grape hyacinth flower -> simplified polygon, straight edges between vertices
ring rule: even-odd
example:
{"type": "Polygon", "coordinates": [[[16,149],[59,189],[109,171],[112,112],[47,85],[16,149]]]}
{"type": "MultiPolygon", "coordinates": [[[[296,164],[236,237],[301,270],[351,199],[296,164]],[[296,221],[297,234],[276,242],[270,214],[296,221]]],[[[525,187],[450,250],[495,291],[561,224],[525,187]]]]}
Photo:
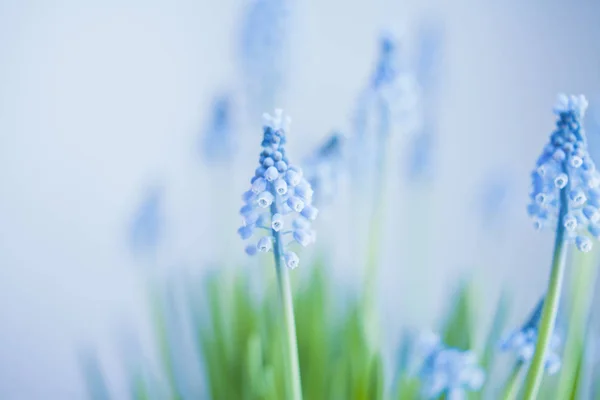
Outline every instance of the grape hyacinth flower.
{"type": "Polygon", "coordinates": [[[375,173],[380,175],[385,164],[385,152],[392,129],[392,122],[400,122],[404,131],[411,132],[417,129],[421,123],[420,100],[420,90],[414,74],[403,65],[402,60],[399,40],[389,33],[383,33],[379,40],[379,48],[378,57],[368,85],[363,90],[358,99],[356,109],[353,116],[353,129],[352,159],[353,176],[360,178],[371,172],[371,164],[375,163],[375,173]],[[367,133],[373,124],[376,133],[375,140],[376,152],[364,151],[373,145],[367,141],[367,133]]]}
{"type": "Polygon", "coordinates": [[[316,193],[314,199],[314,203],[321,205],[332,200],[337,191],[343,159],[343,150],[346,140],[345,136],[338,132],[334,132],[327,138],[325,142],[318,147],[303,163],[306,178],[316,193]]]}
{"type": "Polygon", "coordinates": [[[443,36],[443,28],[439,23],[429,22],[424,24],[419,28],[417,61],[415,70],[416,80],[421,93],[420,104],[421,120],[417,130],[411,139],[410,150],[407,158],[408,164],[408,178],[412,181],[429,180],[433,179],[434,161],[434,152],[438,134],[437,129],[438,96],[444,45],[443,36]]]}
{"type": "Polygon", "coordinates": [[[286,54],[290,47],[288,29],[290,1],[286,0],[248,0],[240,24],[239,40],[237,54],[238,67],[243,80],[246,107],[252,115],[265,109],[272,107],[277,100],[286,82],[287,59],[286,54]]]}
{"type": "Polygon", "coordinates": [[[164,191],[162,186],[153,186],[148,189],[146,194],[136,213],[130,229],[130,245],[132,252],[136,255],[149,255],[155,258],[159,243],[162,238],[164,220],[163,215],[164,191]]]}
{"type": "Polygon", "coordinates": [[[202,141],[202,155],[205,161],[211,164],[215,164],[219,162],[227,162],[233,151],[233,147],[232,134],[233,130],[232,117],[233,112],[232,101],[229,95],[219,95],[213,100],[211,113],[202,141]]]}
{"type": "MultiPolygon", "coordinates": [[[[519,363],[529,363],[533,356],[535,350],[535,346],[538,334],[537,335],[538,326],[542,311],[544,300],[541,299],[529,318],[521,328],[512,332],[504,338],[500,346],[501,350],[506,351],[515,351],[519,363]]],[[[555,374],[560,369],[561,363],[560,357],[557,352],[560,345],[560,340],[557,334],[554,333],[550,344],[550,348],[545,360],[545,369],[549,375],[555,374]]]]}
{"type": "MultiPolygon", "coordinates": [[[[500,349],[503,351],[511,351],[517,354],[517,360],[509,377],[505,385],[503,400],[509,400],[515,399],[518,393],[521,375],[523,371],[529,364],[534,354],[538,333],[538,327],[541,316],[544,303],[543,297],[538,303],[536,307],[522,327],[509,333],[500,343],[500,349]]],[[[557,351],[561,341],[555,332],[551,339],[549,351],[544,362],[546,372],[550,375],[555,374],[561,368],[561,361],[557,351]]]]}
{"type": "Polygon", "coordinates": [[[533,186],[528,212],[534,219],[534,226],[539,229],[547,227],[553,228],[560,220],[567,240],[574,242],[580,251],[587,252],[591,250],[592,244],[588,234],[600,240],[600,174],[596,171],[595,164],[588,153],[587,140],[581,123],[588,103],[583,96],[575,97],[560,96],[554,112],[558,115],[557,128],[553,133],[550,142],[537,162],[536,169],[532,174],[533,186]],[[565,194],[565,215],[560,218],[561,194],[565,194]]]}
{"type": "Polygon", "coordinates": [[[436,399],[445,394],[447,400],[459,400],[468,399],[466,391],[476,391],[481,389],[485,378],[485,374],[482,368],[478,366],[476,355],[471,351],[462,351],[458,349],[446,347],[440,340],[438,336],[432,334],[428,336],[424,351],[424,361],[418,373],[422,381],[423,397],[430,399],[436,399]]]}
{"type": "MultiPolygon", "coordinates": [[[[417,128],[420,124],[420,89],[415,75],[401,64],[399,43],[390,33],[385,33],[381,36],[380,43],[380,50],[378,63],[372,76],[370,88],[372,94],[391,115],[399,119],[403,123],[405,130],[410,131],[417,128]]],[[[383,135],[388,132],[382,132],[383,135]]]]}
{"type": "Polygon", "coordinates": [[[250,188],[243,196],[244,205],[240,211],[244,221],[238,232],[244,240],[253,238],[255,234],[261,238],[246,247],[246,254],[253,255],[259,252],[266,253],[273,251],[286,331],[286,347],[288,355],[288,374],[291,386],[291,397],[295,400],[301,399],[300,376],[292,301],[288,270],[299,266],[299,257],[291,248],[294,244],[304,247],[315,241],[316,233],[311,228],[311,222],[316,219],[318,211],[312,204],[313,190],[303,175],[302,169],[291,164],[285,149],[286,137],[290,120],[284,117],[281,110],[276,110],[274,116],[265,115],[262,145],[263,149],[259,158],[259,165],[250,183],[250,188]]]}
{"type": "Polygon", "coordinates": [[[556,234],[551,272],[538,331],[536,346],[525,384],[525,400],[535,399],[539,390],[546,361],[546,356],[552,340],[552,333],[556,319],[565,269],[567,244],[573,242],[580,251],[587,252],[591,250],[592,244],[589,235],[600,239],[600,177],[588,152],[587,140],[583,127],[583,117],[588,104],[584,96],[573,96],[559,95],[554,111],[557,117],[556,127],[536,164],[536,168],[532,174],[533,187],[528,212],[533,217],[536,228],[555,227],[556,234]]]}

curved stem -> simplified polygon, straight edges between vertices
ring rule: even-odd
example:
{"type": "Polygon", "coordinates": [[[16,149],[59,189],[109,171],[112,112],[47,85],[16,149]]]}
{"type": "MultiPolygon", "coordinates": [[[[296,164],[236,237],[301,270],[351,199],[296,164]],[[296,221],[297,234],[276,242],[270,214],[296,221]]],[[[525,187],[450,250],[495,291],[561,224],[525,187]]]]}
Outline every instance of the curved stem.
{"type": "MultiPolygon", "coordinates": [[[[288,383],[290,399],[295,400],[301,400],[302,398],[300,371],[295,324],[292,295],[288,269],[283,261],[283,246],[281,233],[273,230],[274,244],[274,256],[277,279],[284,325],[284,335],[288,383]]],[[[271,207],[271,211],[272,215],[278,213],[278,208],[277,201],[274,201],[271,207]]]]}
{"type": "Polygon", "coordinates": [[[568,210],[568,202],[567,193],[569,186],[560,190],[560,209],[558,218],[551,273],[542,313],[542,317],[538,329],[538,337],[535,351],[531,365],[528,372],[525,384],[525,393],[524,400],[531,400],[536,399],[542,381],[545,364],[546,355],[551,339],[558,311],[566,261],[566,251],[564,219],[568,210]]]}
{"type": "Polygon", "coordinates": [[[523,369],[524,364],[522,361],[518,361],[515,365],[508,379],[504,389],[504,393],[502,399],[505,400],[511,400],[515,399],[518,393],[520,387],[519,382],[520,384],[521,373],[523,369]]]}

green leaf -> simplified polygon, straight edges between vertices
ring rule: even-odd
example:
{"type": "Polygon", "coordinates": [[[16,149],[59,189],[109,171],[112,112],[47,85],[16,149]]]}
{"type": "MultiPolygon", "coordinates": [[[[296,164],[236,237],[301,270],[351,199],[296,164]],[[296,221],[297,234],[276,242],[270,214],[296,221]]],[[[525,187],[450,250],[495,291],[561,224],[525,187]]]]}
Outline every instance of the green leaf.
{"type": "Polygon", "coordinates": [[[454,296],[451,307],[442,330],[442,336],[445,344],[449,346],[464,350],[468,350],[473,348],[474,340],[474,330],[475,326],[474,313],[474,307],[475,301],[472,286],[469,281],[463,281],[460,285],[454,296]]]}

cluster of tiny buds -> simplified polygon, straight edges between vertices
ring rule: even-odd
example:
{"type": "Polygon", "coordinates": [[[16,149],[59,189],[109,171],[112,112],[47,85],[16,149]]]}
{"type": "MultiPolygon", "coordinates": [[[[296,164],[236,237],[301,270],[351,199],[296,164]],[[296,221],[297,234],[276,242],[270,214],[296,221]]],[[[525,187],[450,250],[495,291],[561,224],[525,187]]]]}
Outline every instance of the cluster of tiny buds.
{"type": "Polygon", "coordinates": [[[243,240],[251,238],[256,230],[261,229],[267,232],[257,242],[246,247],[246,254],[254,255],[258,252],[274,251],[282,257],[286,266],[293,269],[299,265],[299,258],[296,253],[288,248],[290,244],[297,243],[304,247],[314,242],[317,234],[311,228],[311,222],[317,218],[318,210],[312,204],[313,190],[303,175],[302,169],[290,164],[284,146],[286,142],[286,132],[289,126],[289,118],[283,118],[282,110],[276,110],[274,116],[264,115],[264,127],[262,145],[263,149],[259,158],[259,166],[250,182],[250,189],[242,195],[244,205],[239,212],[243,218],[243,225],[237,230],[243,240]],[[292,239],[287,243],[282,243],[288,234],[292,239]]]}
{"type": "Polygon", "coordinates": [[[583,117],[588,103],[583,96],[568,96],[560,95],[554,111],[557,116],[556,128],[538,161],[532,176],[533,185],[528,212],[533,218],[536,229],[547,227],[555,228],[561,213],[561,207],[567,207],[561,222],[566,234],[566,239],[574,241],[579,251],[586,252],[591,251],[592,245],[589,235],[600,240],[600,176],[588,152],[587,141],[582,124],[583,117]],[[563,190],[566,196],[561,197],[563,190]],[[562,198],[566,199],[563,204],[562,198]]]}

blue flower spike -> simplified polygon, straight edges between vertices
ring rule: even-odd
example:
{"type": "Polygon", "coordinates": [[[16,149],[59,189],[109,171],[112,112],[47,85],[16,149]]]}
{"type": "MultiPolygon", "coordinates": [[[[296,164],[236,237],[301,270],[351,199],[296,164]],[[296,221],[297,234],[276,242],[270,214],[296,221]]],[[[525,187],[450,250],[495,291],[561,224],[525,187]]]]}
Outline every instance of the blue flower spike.
{"type": "Polygon", "coordinates": [[[438,335],[429,333],[421,341],[421,354],[424,359],[419,375],[423,383],[423,396],[428,399],[435,399],[445,394],[448,400],[462,400],[468,398],[467,391],[478,391],[483,385],[485,378],[485,374],[482,368],[478,366],[476,355],[471,351],[464,351],[446,346],[440,341],[438,335]]]}
{"type": "MultiPolygon", "coordinates": [[[[285,226],[291,226],[295,229],[290,232],[295,242],[304,247],[314,242],[315,234],[310,228],[310,222],[316,219],[318,211],[312,204],[313,190],[310,184],[303,176],[302,168],[290,164],[285,148],[286,136],[290,122],[289,118],[285,118],[281,110],[276,110],[273,116],[265,114],[262,145],[263,149],[259,158],[259,165],[251,181],[250,189],[241,196],[245,203],[240,212],[245,224],[237,231],[243,240],[251,238],[256,228],[264,228],[267,236],[260,237],[255,247],[261,252],[268,252],[273,250],[275,246],[281,246],[281,252],[286,260],[285,264],[293,268],[297,267],[299,262],[298,256],[292,252],[287,256],[287,250],[281,239],[282,235],[287,234],[281,230],[285,226]],[[290,219],[286,224],[285,218],[290,219]]],[[[257,254],[253,251],[246,251],[247,254],[257,254]]]]}
{"type": "Polygon", "coordinates": [[[313,201],[321,206],[331,202],[335,197],[338,192],[338,187],[345,168],[344,164],[344,153],[346,139],[344,135],[338,132],[334,132],[308,157],[304,160],[303,164],[305,167],[305,177],[319,196],[313,201]]]}
{"type": "Polygon", "coordinates": [[[592,241],[586,236],[588,231],[592,236],[599,230],[600,214],[600,175],[596,170],[595,164],[589,155],[587,140],[582,124],[584,115],[588,104],[584,96],[573,96],[559,95],[554,111],[557,117],[556,128],[538,161],[532,176],[532,183],[531,201],[528,207],[529,216],[533,217],[536,228],[554,228],[558,222],[560,205],[560,193],[563,189],[567,191],[567,212],[562,221],[568,241],[574,242],[580,251],[587,252],[592,249],[592,241]]]}
{"type": "Polygon", "coordinates": [[[587,234],[596,238],[599,231],[596,214],[600,206],[600,176],[588,151],[588,145],[583,125],[583,119],[588,104],[584,96],[573,96],[559,95],[553,111],[557,118],[556,127],[538,160],[532,176],[531,202],[528,206],[528,212],[534,219],[534,226],[539,229],[547,227],[554,228],[555,236],[552,263],[540,321],[536,331],[535,348],[524,384],[524,400],[536,400],[543,379],[548,357],[552,348],[554,326],[557,318],[566,266],[568,245],[573,243],[578,250],[585,253],[592,249],[592,243],[587,234]]]}
{"type": "Polygon", "coordinates": [[[287,359],[285,376],[289,381],[292,400],[302,400],[296,335],[289,275],[287,271],[297,268],[301,262],[298,255],[288,247],[299,245],[305,247],[315,242],[316,234],[311,228],[311,222],[317,217],[318,211],[312,204],[313,190],[310,184],[303,176],[302,169],[290,163],[285,147],[290,120],[284,116],[281,110],[276,110],[274,116],[264,114],[262,149],[259,158],[259,165],[250,181],[250,189],[241,196],[244,204],[240,211],[243,221],[243,226],[239,228],[238,233],[243,240],[250,239],[256,231],[265,232],[256,243],[246,246],[246,254],[251,255],[273,252],[283,316],[282,328],[285,332],[287,359]],[[285,235],[291,235],[291,241],[284,243],[285,235]],[[283,229],[291,226],[291,230],[283,229]]]}

